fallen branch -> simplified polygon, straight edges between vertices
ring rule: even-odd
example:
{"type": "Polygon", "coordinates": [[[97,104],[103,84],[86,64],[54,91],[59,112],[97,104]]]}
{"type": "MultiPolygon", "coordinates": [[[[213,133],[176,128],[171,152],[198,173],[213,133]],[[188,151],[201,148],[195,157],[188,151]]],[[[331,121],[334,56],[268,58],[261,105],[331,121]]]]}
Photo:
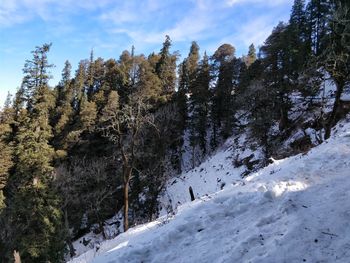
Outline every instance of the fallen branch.
{"type": "Polygon", "coordinates": [[[338,237],[338,235],[326,232],[320,232],[323,234],[333,236],[338,237]]]}

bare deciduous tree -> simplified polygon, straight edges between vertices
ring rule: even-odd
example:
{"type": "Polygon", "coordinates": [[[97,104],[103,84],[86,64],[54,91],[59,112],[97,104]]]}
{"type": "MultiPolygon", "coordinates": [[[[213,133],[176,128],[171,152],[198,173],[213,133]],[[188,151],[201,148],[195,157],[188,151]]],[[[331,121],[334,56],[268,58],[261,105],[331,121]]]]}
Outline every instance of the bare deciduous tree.
{"type": "Polygon", "coordinates": [[[68,164],[61,164],[56,170],[56,176],[55,185],[61,194],[62,196],[65,226],[68,233],[67,240],[71,256],[75,255],[74,249],[72,245],[72,235],[70,232],[69,215],[69,211],[72,207],[84,209],[82,210],[89,218],[98,223],[99,230],[106,240],[106,236],[104,230],[105,207],[110,203],[107,201],[112,199],[117,190],[114,183],[113,186],[111,175],[107,170],[107,168],[110,162],[104,158],[100,158],[98,159],[89,160],[83,159],[74,159],[68,164]]]}
{"type": "Polygon", "coordinates": [[[139,155],[145,129],[149,125],[154,126],[153,116],[149,111],[148,104],[143,99],[141,95],[134,93],[129,98],[129,103],[120,107],[119,102],[119,97],[117,91],[112,91],[109,95],[108,101],[102,113],[101,124],[101,129],[105,137],[106,137],[115,145],[117,150],[121,154],[123,184],[124,206],[123,210],[124,220],[124,231],[127,231],[129,227],[129,220],[128,216],[129,210],[129,184],[136,164],[137,156],[139,155]]]}

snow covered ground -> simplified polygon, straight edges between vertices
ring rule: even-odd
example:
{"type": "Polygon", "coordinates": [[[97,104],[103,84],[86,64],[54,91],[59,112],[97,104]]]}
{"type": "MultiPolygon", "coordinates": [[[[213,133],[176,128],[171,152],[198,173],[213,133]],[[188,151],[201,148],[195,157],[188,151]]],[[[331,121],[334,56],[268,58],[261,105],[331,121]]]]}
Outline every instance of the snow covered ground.
{"type": "Polygon", "coordinates": [[[189,187],[192,187],[195,197],[197,198],[212,194],[223,189],[228,186],[241,180],[241,176],[247,169],[245,165],[234,167],[235,158],[241,160],[250,156],[252,157],[250,161],[258,160],[261,156],[261,149],[256,147],[253,153],[245,133],[244,133],[234,137],[232,137],[225,142],[216,153],[209,157],[201,164],[197,167],[180,175],[180,176],[169,181],[164,192],[159,201],[162,208],[160,214],[163,215],[167,212],[176,210],[178,206],[190,201],[189,187]]]}
{"type": "Polygon", "coordinates": [[[166,215],[153,222],[133,228],[111,240],[103,242],[98,250],[91,250],[70,262],[74,263],[91,262],[99,263],[128,262],[212,262],[349,262],[350,252],[350,123],[339,124],[332,138],[303,155],[299,155],[278,161],[244,179],[239,179],[237,174],[227,174],[226,185],[221,191],[221,184],[208,178],[216,178],[218,174],[229,171],[225,164],[230,155],[224,150],[219,152],[200,167],[184,175],[181,181],[185,182],[182,188],[176,182],[172,191],[169,187],[169,194],[175,200],[188,201],[189,197],[187,186],[192,185],[199,198],[193,202],[188,202],[177,207],[176,215],[172,217],[166,215]],[[201,180],[208,180],[210,186],[220,191],[209,195],[203,195],[208,189],[202,186],[201,180]],[[224,165],[216,171],[212,166],[213,162],[224,165]]]}

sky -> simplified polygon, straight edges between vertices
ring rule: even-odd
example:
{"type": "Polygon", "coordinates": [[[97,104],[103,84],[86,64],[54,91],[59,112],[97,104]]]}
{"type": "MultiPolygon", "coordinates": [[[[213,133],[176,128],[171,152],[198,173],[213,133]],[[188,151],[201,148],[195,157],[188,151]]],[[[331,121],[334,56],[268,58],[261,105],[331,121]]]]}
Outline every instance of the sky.
{"type": "Polygon", "coordinates": [[[202,51],[211,54],[222,44],[227,43],[232,44],[236,49],[236,55],[240,56],[247,53],[248,47],[253,42],[257,47],[261,45],[279,21],[288,21],[293,0],[123,0],[0,0],[0,105],[2,105],[8,92],[14,94],[21,83],[23,75],[22,71],[25,60],[31,58],[31,51],[44,43],[52,43],[52,47],[48,56],[49,62],[54,64],[55,68],[51,70],[53,78],[49,85],[54,85],[59,82],[64,63],[68,59],[76,70],[79,60],[89,58],[89,54],[93,49],[95,57],[101,57],[105,59],[118,58],[123,50],[130,50],[134,44],[136,54],[142,53],[146,55],[152,52],[159,52],[166,35],[169,35],[172,41],[172,51],[179,51],[181,55],[180,60],[187,56],[191,42],[196,40],[202,51]]]}

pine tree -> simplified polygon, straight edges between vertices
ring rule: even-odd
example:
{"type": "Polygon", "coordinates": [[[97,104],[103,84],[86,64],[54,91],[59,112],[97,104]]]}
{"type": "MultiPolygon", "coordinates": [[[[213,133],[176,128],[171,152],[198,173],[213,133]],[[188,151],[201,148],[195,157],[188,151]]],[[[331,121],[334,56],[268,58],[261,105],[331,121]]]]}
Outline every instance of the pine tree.
{"type": "Polygon", "coordinates": [[[69,86],[71,81],[71,65],[69,61],[67,59],[65,62],[65,65],[62,71],[62,78],[59,84],[56,89],[57,89],[57,101],[56,105],[59,106],[61,106],[65,100],[67,90],[69,90],[69,86]]]}
{"type": "Polygon", "coordinates": [[[87,66],[88,62],[85,60],[83,60],[79,62],[78,68],[75,74],[75,76],[73,80],[73,108],[76,114],[79,111],[81,102],[84,92],[84,87],[86,79],[86,75],[87,66]]]}
{"type": "Polygon", "coordinates": [[[192,113],[189,126],[190,130],[190,143],[193,149],[193,154],[192,158],[193,166],[195,166],[195,160],[194,151],[197,145],[199,146],[202,152],[203,156],[205,156],[207,148],[207,131],[208,121],[207,119],[209,111],[209,102],[210,94],[209,89],[211,80],[210,71],[209,59],[205,52],[203,59],[198,67],[197,72],[195,78],[191,84],[191,96],[189,101],[191,113],[192,113]]]}
{"type": "Polygon", "coordinates": [[[95,91],[94,88],[94,78],[95,70],[94,57],[94,53],[92,49],[90,53],[90,58],[87,70],[87,74],[86,83],[85,92],[87,95],[89,101],[91,101],[95,91]]]}
{"type": "Polygon", "coordinates": [[[328,20],[333,9],[332,6],[332,0],[311,0],[307,5],[306,9],[307,15],[307,20],[309,36],[309,40],[312,51],[318,57],[325,48],[325,44],[323,41],[329,30],[328,24],[328,20]]]}
{"type": "Polygon", "coordinates": [[[18,119],[19,125],[15,140],[16,144],[14,149],[16,161],[14,172],[9,178],[7,186],[7,207],[5,212],[8,223],[8,237],[7,254],[10,255],[15,250],[19,252],[23,261],[30,262],[60,261],[63,257],[64,245],[64,239],[61,224],[61,213],[59,209],[59,199],[51,186],[53,179],[53,170],[52,163],[54,150],[48,143],[52,136],[51,128],[49,124],[49,115],[53,105],[53,96],[47,85],[49,77],[48,69],[51,65],[47,61],[47,53],[50,49],[50,45],[45,44],[41,47],[37,47],[33,52],[34,59],[25,63],[23,87],[27,96],[27,105],[28,111],[23,111],[18,119]]]}
{"type": "Polygon", "coordinates": [[[249,67],[255,62],[257,58],[256,51],[254,44],[251,44],[249,47],[248,53],[244,60],[245,60],[245,63],[247,67],[249,67]]]}
{"type": "Polygon", "coordinates": [[[128,51],[126,50],[124,51],[123,51],[118,61],[119,66],[118,85],[118,93],[120,97],[120,102],[123,104],[128,102],[129,97],[132,92],[133,84],[133,77],[132,73],[134,64],[134,54],[132,54],[128,51]]]}
{"type": "Polygon", "coordinates": [[[159,54],[160,58],[157,64],[156,65],[156,72],[162,83],[162,88],[164,96],[165,94],[169,99],[171,95],[172,96],[175,91],[176,73],[176,64],[177,56],[174,54],[170,54],[171,41],[169,36],[166,36],[165,43],[164,41],[163,46],[159,54]]]}
{"type": "Polygon", "coordinates": [[[136,90],[141,93],[145,100],[152,105],[156,106],[165,103],[167,97],[162,94],[162,85],[161,81],[155,72],[152,66],[149,61],[142,57],[138,57],[138,64],[136,73],[138,80],[135,86],[136,90]]]}
{"type": "Polygon", "coordinates": [[[327,47],[321,55],[322,63],[333,79],[336,85],[335,99],[331,113],[327,121],[325,132],[325,139],[329,139],[331,132],[331,127],[335,124],[337,112],[341,102],[341,97],[346,84],[349,83],[350,67],[350,17],[350,4],[347,2],[338,2],[336,9],[332,16],[330,24],[331,32],[327,39],[328,45],[327,47]]]}
{"type": "Polygon", "coordinates": [[[272,150],[271,139],[271,128],[274,122],[275,117],[273,95],[272,97],[273,91],[267,86],[262,82],[258,80],[252,82],[247,91],[245,95],[246,101],[246,107],[248,107],[250,115],[250,119],[249,126],[251,129],[251,134],[259,143],[263,147],[264,151],[264,164],[267,165],[272,150]]]}
{"type": "Polygon", "coordinates": [[[199,52],[199,48],[198,44],[194,41],[193,41],[190,48],[190,51],[186,60],[187,67],[189,78],[189,82],[191,86],[191,82],[193,82],[196,77],[197,70],[200,57],[199,52]]]}
{"type": "Polygon", "coordinates": [[[274,102],[279,122],[280,131],[287,128],[290,122],[288,112],[291,106],[290,95],[294,88],[291,81],[291,73],[294,65],[292,63],[290,48],[288,46],[288,35],[287,26],[281,22],[273,31],[266,41],[264,45],[261,49],[263,56],[263,61],[265,70],[264,73],[264,85],[269,87],[273,92],[270,93],[274,102]]]}
{"type": "Polygon", "coordinates": [[[307,21],[307,17],[305,9],[305,0],[295,0],[293,5],[288,27],[287,26],[286,38],[287,39],[283,40],[287,42],[286,48],[288,50],[292,66],[290,70],[290,77],[296,80],[298,79],[299,74],[303,69],[310,54],[310,46],[308,34],[307,21]]]}
{"type": "Polygon", "coordinates": [[[177,105],[180,116],[181,120],[180,118],[179,129],[183,131],[182,132],[185,130],[188,117],[188,110],[187,103],[188,101],[187,96],[189,92],[189,80],[187,67],[186,58],[179,66],[178,75],[179,73],[179,79],[177,97],[176,102],[177,100],[177,105]]]}
{"type": "Polygon", "coordinates": [[[33,60],[26,60],[23,71],[25,75],[23,79],[24,93],[25,102],[26,102],[27,109],[31,112],[33,108],[33,104],[35,104],[38,97],[37,93],[41,91],[38,91],[46,87],[50,78],[49,70],[54,66],[48,63],[47,56],[47,52],[50,50],[51,44],[45,44],[40,47],[36,47],[36,49],[32,52],[33,56],[33,60]]]}
{"type": "Polygon", "coordinates": [[[91,101],[92,102],[88,101],[87,96],[83,95],[81,103],[81,105],[79,113],[79,120],[78,122],[80,126],[81,131],[94,129],[93,128],[96,120],[97,112],[97,108],[95,102],[91,101]]]}
{"type": "Polygon", "coordinates": [[[63,150],[64,146],[64,142],[67,131],[68,126],[72,119],[73,115],[74,95],[74,91],[71,76],[71,64],[66,60],[65,66],[62,72],[62,80],[56,88],[56,102],[54,122],[54,144],[55,148],[63,150]]]}
{"type": "Polygon", "coordinates": [[[0,214],[5,205],[5,198],[3,192],[3,190],[7,182],[9,175],[10,169],[13,165],[13,152],[12,129],[11,127],[14,121],[14,110],[11,106],[11,96],[9,93],[5,102],[4,107],[2,111],[0,111],[0,214]]]}
{"type": "Polygon", "coordinates": [[[213,129],[211,143],[211,144],[214,149],[217,145],[219,140],[218,135],[225,139],[230,136],[232,132],[234,119],[233,108],[234,81],[236,60],[234,55],[235,51],[234,47],[228,44],[222,44],[216,51],[213,56],[214,64],[214,69],[216,80],[216,85],[213,91],[211,115],[212,125],[213,129]]]}
{"type": "Polygon", "coordinates": [[[178,70],[179,74],[179,79],[177,96],[176,100],[179,111],[180,117],[179,126],[180,134],[183,134],[187,124],[188,116],[188,100],[187,96],[192,92],[191,87],[196,77],[199,58],[199,47],[196,42],[192,42],[188,56],[183,61],[180,65],[178,70]]]}
{"type": "Polygon", "coordinates": [[[120,69],[119,68],[117,61],[114,59],[110,59],[105,62],[105,70],[104,83],[106,87],[106,90],[113,90],[117,91],[117,90],[119,86],[118,78],[120,69]]]}
{"type": "Polygon", "coordinates": [[[61,223],[62,217],[59,208],[59,200],[51,187],[53,167],[50,165],[53,157],[53,150],[48,144],[48,132],[39,128],[42,124],[41,119],[33,119],[25,116],[21,123],[21,127],[16,138],[17,144],[15,149],[16,159],[15,173],[10,177],[9,190],[11,194],[8,198],[7,219],[9,223],[9,255],[14,249],[20,252],[22,260],[28,262],[58,261],[62,259],[64,248],[62,228],[61,223]]]}
{"type": "Polygon", "coordinates": [[[108,88],[105,84],[104,82],[105,78],[105,63],[103,59],[99,57],[94,61],[94,65],[93,86],[93,95],[91,99],[91,101],[95,101],[98,112],[100,112],[106,102],[106,97],[108,93],[108,88]]]}
{"type": "Polygon", "coordinates": [[[289,23],[299,28],[296,30],[302,30],[302,27],[304,27],[306,22],[306,14],[304,10],[305,4],[305,0],[294,0],[294,4],[293,4],[291,13],[289,23]]]}

